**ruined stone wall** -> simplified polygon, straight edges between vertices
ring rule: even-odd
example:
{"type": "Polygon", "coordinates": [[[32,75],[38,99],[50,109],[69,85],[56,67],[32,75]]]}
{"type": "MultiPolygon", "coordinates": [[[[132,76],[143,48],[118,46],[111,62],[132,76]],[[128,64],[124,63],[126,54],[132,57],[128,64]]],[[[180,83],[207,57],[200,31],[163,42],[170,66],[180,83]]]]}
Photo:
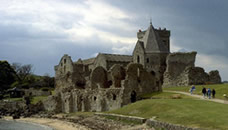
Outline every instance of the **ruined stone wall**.
{"type": "Polygon", "coordinates": [[[221,82],[221,77],[218,70],[212,70],[214,71],[210,71],[209,74],[209,82],[213,84],[220,84],[221,82]]]}
{"type": "Polygon", "coordinates": [[[140,95],[157,91],[161,91],[161,88],[158,86],[156,86],[156,80],[155,76],[145,70],[141,64],[137,64],[131,63],[125,68],[117,64],[111,67],[109,71],[100,66],[95,68],[90,75],[89,79],[83,78],[83,71],[77,70],[81,66],[76,67],[73,72],[63,75],[59,76],[56,80],[56,85],[59,86],[56,90],[57,95],[52,96],[48,98],[44,104],[44,108],[49,111],[62,112],[71,113],[69,112],[86,111],[104,111],[116,109],[133,102],[140,98],[140,95]],[[83,87],[80,86],[80,84],[77,84],[78,81],[83,82],[83,87]]]}
{"type": "Polygon", "coordinates": [[[191,85],[195,85],[206,84],[208,81],[209,83],[209,75],[205,72],[203,68],[199,67],[191,67],[187,68],[183,74],[183,76],[186,76],[188,80],[189,81],[182,85],[183,86],[191,85]]]}
{"type": "Polygon", "coordinates": [[[130,62],[125,62],[117,61],[119,62],[115,61],[107,61],[107,70],[109,70],[112,66],[117,65],[122,65],[120,66],[126,67],[129,63],[130,62]]]}
{"type": "Polygon", "coordinates": [[[200,67],[196,67],[194,66],[195,60],[196,52],[192,52],[190,53],[174,53],[169,55],[166,62],[167,64],[167,68],[164,74],[164,80],[163,87],[180,86],[196,85],[205,84],[216,84],[221,83],[221,78],[218,71],[212,71],[208,73],[206,73],[204,69],[200,67]]]}
{"type": "Polygon", "coordinates": [[[107,63],[105,57],[102,55],[98,55],[94,64],[95,69],[96,67],[101,66],[106,69],[107,67],[107,63]]]}
{"type": "Polygon", "coordinates": [[[188,78],[184,73],[185,69],[189,67],[194,67],[195,59],[197,53],[195,52],[191,52],[187,53],[172,53],[167,56],[166,62],[167,66],[166,70],[164,74],[164,80],[163,87],[176,86],[180,86],[188,84],[188,78]]]}
{"type": "Polygon", "coordinates": [[[57,77],[61,75],[65,74],[69,72],[73,72],[73,63],[71,59],[71,57],[66,54],[61,58],[61,59],[58,65],[56,66],[55,67],[55,77],[57,77]]]}
{"type": "Polygon", "coordinates": [[[133,63],[139,63],[143,65],[144,65],[144,58],[145,60],[144,53],[145,53],[143,47],[143,43],[139,41],[137,41],[136,45],[133,52],[133,63]]]}
{"type": "Polygon", "coordinates": [[[28,96],[30,95],[35,96],[47,96],[51,95],[51,91],[47,90],[49,91],[45,91],[38,89],[39,90],[35,89],[29,88],[31,89],[24,89],[25,95],[28,96]]]}

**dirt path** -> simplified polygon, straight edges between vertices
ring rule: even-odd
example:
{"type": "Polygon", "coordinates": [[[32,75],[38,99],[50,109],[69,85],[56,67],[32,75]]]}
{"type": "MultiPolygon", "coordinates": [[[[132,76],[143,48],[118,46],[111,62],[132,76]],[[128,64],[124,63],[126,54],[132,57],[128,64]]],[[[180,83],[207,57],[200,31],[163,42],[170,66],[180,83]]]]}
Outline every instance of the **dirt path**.
{"type": "Polygon", "coordinates": [[[176,91],[164,90],[164,92],[170,92],[175,93],[182,94],[194,97],[204,100],[209,101],[220,103],[224,104],[228,104],[228,101],[220,99],[213,99],[203,98],[203,96],[194,94],[190,95],[192,94],[186,92],[176,91]]]}

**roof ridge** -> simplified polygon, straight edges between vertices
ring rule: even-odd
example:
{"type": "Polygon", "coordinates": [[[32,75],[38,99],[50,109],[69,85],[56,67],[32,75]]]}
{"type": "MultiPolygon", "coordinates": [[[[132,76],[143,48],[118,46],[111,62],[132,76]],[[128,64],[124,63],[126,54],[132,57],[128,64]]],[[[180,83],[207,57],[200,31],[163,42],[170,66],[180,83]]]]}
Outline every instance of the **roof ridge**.
{"type": "Polygon", "coordinates": [[[111,55],[115,56],[113,55],[120,56],[133,56],[131,55],[118,54],[113,54],[105,53],[101,53],[99,54],[107,55],[111,55]]]}

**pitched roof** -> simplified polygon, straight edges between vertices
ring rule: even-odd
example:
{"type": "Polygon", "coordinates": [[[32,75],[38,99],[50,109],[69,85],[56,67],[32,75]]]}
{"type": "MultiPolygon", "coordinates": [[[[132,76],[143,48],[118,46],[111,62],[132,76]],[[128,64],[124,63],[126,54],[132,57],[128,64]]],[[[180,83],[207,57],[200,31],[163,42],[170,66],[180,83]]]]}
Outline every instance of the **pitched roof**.
{"type": "Polygon", "coordinates": [[[106,61],[110,61],[125,62],[131,62],[132,60],[132,56],[130,55],[125,55],[113,54],[99,53],[100,54],[96,57],[100,56],[104,57],[106,61]]]}
{"type": "Polygon", "coordinates": [[[156,52],[168,52],[168,49],[167,48],[161,40],[159,36],[155,30],[152,24],[151,23],[149,27],[146,31],[145,34],[142,39],[141,41],[145,42],[144,43],[144,48],[147,53],[156,52]]]}
{"type": "Polygon", "coordinates": [[[82,64],[86,65],[93,64],[95,60],[95,58],[90,58],[88,59],[83,60],[79,59],[77,59],[79,60],[73,63],[77,64],[82,64]]]}

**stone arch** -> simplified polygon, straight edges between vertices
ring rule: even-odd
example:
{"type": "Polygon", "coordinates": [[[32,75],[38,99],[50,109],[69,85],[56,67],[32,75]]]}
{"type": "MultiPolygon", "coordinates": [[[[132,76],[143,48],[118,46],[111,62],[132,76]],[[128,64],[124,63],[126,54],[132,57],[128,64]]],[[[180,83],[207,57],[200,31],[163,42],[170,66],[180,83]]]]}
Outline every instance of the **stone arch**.
{"type": "Polygon", "coordinates": [[[130,97],[131,95],[130,100],[131,98],[131,103],[132,103],[136,102],[137,98],[137,94],[134,90],[132,91],[130,97]]]}
{"type": "Polygon", "coordinates": [[[125,69],[121,66],[116,64],[117,65],[113,65],[110,70],[111,72],[112,80],[114,81],[114,85],[116,88],[120,88],[121,86],[121,80],[124,80],[126,75],[126,73],[125,69]]]}
{"type": "Polygon", "coordinates": [[[97,67],[92,71],[91,76],[91,82],[96,84],[102,88],[107,88],[109,87],[107,79],[107,72],[103,67],[99,66],[97,67]]]}
{"type": "Polygon", "coordinates": [[[127,68],[126,73],[128,78],[135,80],[137,80],[141,74],[142,69],[143,71],[143,66],[141,64],[131,63],[127,66],[127,68]]]}

